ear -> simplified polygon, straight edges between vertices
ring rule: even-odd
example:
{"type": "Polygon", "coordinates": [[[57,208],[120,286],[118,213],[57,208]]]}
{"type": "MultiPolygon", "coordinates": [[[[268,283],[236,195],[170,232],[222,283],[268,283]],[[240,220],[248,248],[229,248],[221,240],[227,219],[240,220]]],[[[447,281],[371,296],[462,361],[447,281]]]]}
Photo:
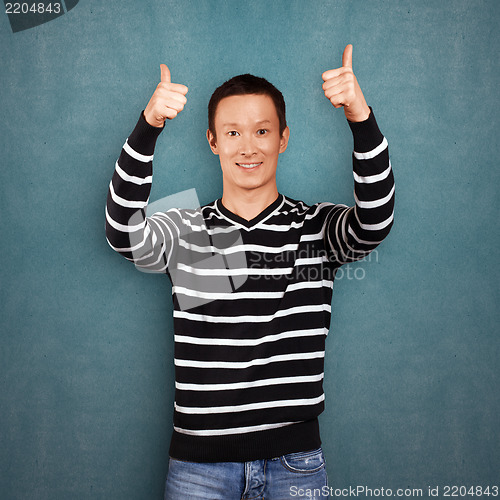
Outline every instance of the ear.
{"type": "Polygon", "coordinates": [[[210,129],[207,129],[207,139],[209,143],[210,147],[212,151],[215,155],[218,155],[218,149],[216,141],[216,139],[210,129]]]}
{"type": "Polygon", "coordinates": [[[284,130],[282,135],[280,139],[280,146],[279,153],[283,153],[286,149],[288,144],[290,133],[289,127],[287,126],[284,130]]]}

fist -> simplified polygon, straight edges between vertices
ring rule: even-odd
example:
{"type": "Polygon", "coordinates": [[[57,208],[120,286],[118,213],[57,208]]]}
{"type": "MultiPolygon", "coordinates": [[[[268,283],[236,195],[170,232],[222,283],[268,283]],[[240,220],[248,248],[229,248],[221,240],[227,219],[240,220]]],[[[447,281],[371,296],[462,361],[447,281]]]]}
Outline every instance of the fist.
{"type": "Polygon", "coordinates": [[[189,89],[185,85],[179,84],[171,83],[171,77],[169,69],[165,64],[160,64],[161,74],[161,80],[151,98],[144,112],[145,119],[151,125],[159,128],[163,127],[166,119],[173,119],[182,111],[187,101],[185,96],[189,89]]]}
{"type": "Polygon", "coordinates": [[[324,82],[322,87],[326,96],[335,108],[343,107],[347,119],[353,122],[357,122],[366,120],[370,114],[370,110],[368,106],[352,69],[352,54],[353,46],[350,44],[345,47],[342,58],[342,67],[326,71],[321,75],[324,82]]]}

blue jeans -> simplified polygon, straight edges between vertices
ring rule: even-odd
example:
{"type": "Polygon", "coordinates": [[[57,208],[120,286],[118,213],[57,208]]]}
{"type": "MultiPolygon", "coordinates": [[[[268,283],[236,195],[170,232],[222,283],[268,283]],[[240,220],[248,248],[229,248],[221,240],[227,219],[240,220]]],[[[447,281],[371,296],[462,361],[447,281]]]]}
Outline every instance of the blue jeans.
{"type": "Polygon", "coordinates": [[[327,498],[328,486],[324,455],[321,448],[315,450],[290,454],[271,459],[242,462],[199,463],[170,459],[165,491],[165,500],[260,500],[283,500],[292,498],[317,500],[327,498]]]}

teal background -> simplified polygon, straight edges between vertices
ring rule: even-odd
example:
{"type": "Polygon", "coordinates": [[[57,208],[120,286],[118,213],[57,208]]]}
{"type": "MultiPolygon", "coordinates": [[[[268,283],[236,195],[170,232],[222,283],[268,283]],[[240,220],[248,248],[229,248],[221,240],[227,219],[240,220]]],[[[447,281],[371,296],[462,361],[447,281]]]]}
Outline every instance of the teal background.
{"type": "Polygon", "coordinates": [[[173,403],[173,352],[170,286],[165,277],[142,274],[108,247],[104,233],[104,211],[107,189],[120,150],[160,79],[160,62],[169,65],[173,81],[190,86],[186,108],[159,138],[155,160],[155,174],[151,200],[195,187],[202,205],[222,195],[220,168],[205,139],[207,102],[214,88],[234,74],[249,72],[268,78],[284,93],[291,132],[290,145],[279,161],[278,190],[306,202],[327,201],[352,204],[351,137],[343,112],[332,107],[321,92],[321,72],[340,66],[344,45],[354,43],[353,69],[388,141],[397,185],[395,224],[390,236],[367,261],[351,266],[335,284],[331,332],[328,338],[325,375],[326,409],[320,419],[331,487],[416,488],[440,487],[439,498],[445,485],[500,486],[499,281],[498,167],[500,3],[496,0],[384,1],[190,1],[82,0],[69,13],[34,28],[12,34],[7,15],[0,15],[1,217],[0,493],[1,499],[161,499],[166,475],[173,403]]]}

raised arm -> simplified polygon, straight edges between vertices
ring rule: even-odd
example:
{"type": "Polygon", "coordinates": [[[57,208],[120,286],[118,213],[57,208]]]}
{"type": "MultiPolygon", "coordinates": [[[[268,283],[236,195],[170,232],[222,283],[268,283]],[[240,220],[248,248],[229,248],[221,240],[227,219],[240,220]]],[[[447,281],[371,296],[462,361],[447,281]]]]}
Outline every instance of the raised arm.
{"type": "Polygon", "coordinates": [[[168,264],[178,238],[180,224],[176,212],[155,214],[151,217],[146,218],[146,210],[150,194],[152,178],[152,162],[157,138],[163,129],[165,120],[175,118],[186,102],[187,86],[171,83],[169,71],[167,65],[161,65],[161,81],[158,85],[146,108],[141,114],[134,129],[126,141],[119,157],[109,186],[106,207],[106,238],[111,247],[140,268],[153,272],[166,272],[168,264]]]}
{"type": "Polygon", "coordinates": [[[361,259],[374,249],[389,233],[393,223],[394,199],[394,179],[390,162],[387,141],[378,128],[373,112],[366,102],[352,69],[352,45],[348,45],[344,50],[341,68],[323,72],[323,88],[325,95],[336,108],[343,107],[354,138],[353,165],[355,206],[351,207],[333,209],[325,226],[325,241],[339,263],[350,262],[361,259]]]}

